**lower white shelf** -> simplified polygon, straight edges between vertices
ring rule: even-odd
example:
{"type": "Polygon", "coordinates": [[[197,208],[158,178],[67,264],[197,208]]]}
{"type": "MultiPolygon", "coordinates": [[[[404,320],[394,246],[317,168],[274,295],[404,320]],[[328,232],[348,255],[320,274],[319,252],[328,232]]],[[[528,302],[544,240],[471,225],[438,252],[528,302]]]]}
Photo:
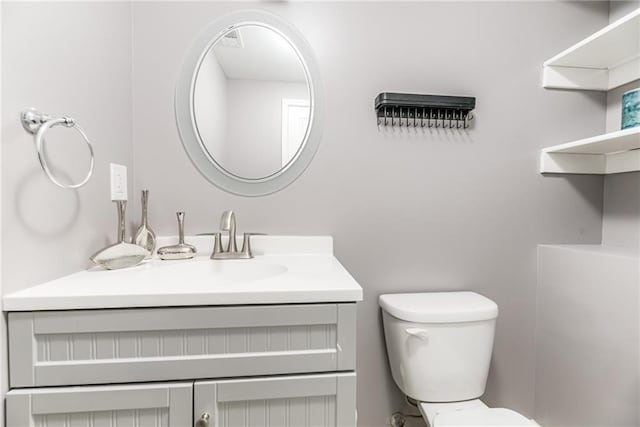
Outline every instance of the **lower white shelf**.
{"type": "Polygon", "coordinates": [[[636,259],[640,260],[640,248],[617,246],[598,244],[538,244],[539,249],[554,250],[559,250],[579,252],[586,254],[591,254],[597,256],[610,256],[636,259]]]}
{"type": "Polygon", "coordinates": [[[622,130],[575,141],[542,149],[540,160],[540,173],[594,174],[609,174],[627,172],[640,171],[640,127],[622,130]]]}

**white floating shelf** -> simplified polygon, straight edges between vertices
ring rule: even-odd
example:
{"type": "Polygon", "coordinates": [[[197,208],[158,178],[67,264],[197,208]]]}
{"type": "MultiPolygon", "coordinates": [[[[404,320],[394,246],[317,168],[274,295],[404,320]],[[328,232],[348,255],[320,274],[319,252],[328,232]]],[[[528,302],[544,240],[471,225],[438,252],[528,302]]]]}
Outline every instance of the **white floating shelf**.
{"type": "Polygon", "coordinates": [[[640,8],[627,15],[548,60],[543,65],[543,87],[548,88],[591,90],[607,91],[640,78],[640,8]]]}
{"type": "Polygon", "coordinates": [[[607,174],[640,171],[640,127],[633,128],[614,132],[546,148],[541,151],[540,172],[545,173],[594,174],[607,174]]]}

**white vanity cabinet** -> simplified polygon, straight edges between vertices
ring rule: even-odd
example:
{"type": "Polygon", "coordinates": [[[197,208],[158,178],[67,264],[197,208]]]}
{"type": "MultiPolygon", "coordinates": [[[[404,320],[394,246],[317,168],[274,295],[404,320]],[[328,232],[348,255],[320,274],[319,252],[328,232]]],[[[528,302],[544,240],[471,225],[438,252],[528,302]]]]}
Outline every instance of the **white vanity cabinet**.
{"type": "MultiPolygon", "coordinates": [[[[255,259],[212,263],[208,255],[212,249],[210,238],[192,236],[187,239],[201,249],[200,256],[188,261],[163,261],[154,259],[134,268],[111,271],[96,269],[87,270],[3,296],[3,311],[7,313],[9,360],[9,389],[6,398],[6,427],[356,427],[356,303],[362,300],[362,289],[334,256],[330,236],[255,236],[255,259]]],[[[167,244],[175,238],[159,238],[158,245],[167,244]]]]}
{"type": "Polygon", "coordinates": [[[238,426],[355,426],[355,303],[237,306],[12,312],[8,315],[10,382],[11,389],[7,396],[7,427],[43,427],[150,426],[188,427],[192,425],[229,427],[238,426]],[[210,414],[208,424],[196,424],[204,413],[210,414]]]}

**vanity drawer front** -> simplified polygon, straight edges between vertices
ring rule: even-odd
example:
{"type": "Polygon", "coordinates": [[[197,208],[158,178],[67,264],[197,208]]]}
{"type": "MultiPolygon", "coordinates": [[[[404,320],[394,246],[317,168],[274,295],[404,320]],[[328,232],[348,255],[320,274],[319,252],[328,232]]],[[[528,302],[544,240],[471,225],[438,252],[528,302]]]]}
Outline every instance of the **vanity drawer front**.
{"type": "Polygon", "coordinates": [[[6,427],[27,427],[31,426],[50,427],[95,427],[102,426],[119,427],[142,426],[171,427],[186,427],[192,425],[192,382],[184,383],[157,384],[149,385],[71,387],[11,390],[6,394],[6,427]]]}
{"type": "Polygon", "coordinates": [[[92,310],[9,313],[9,345],[10,387],[22,387],[113,383],[252,376],[261,375],[355,370],[355,304],[312,304],[308,305],[286,305],[104,310],[92,310]]]}

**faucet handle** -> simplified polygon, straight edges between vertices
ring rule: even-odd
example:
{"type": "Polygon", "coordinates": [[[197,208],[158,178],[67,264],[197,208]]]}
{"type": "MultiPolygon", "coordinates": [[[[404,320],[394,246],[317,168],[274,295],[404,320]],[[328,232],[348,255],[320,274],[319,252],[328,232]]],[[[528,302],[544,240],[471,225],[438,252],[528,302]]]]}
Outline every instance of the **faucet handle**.
{"type": "Polygon", "coordinates": [[[245,232],[243,235],[243,243],[241,253],[247,257],[249,258],[253,258],[253,255],[251,251],[250,240],[251,236],[258,235],[266,235],[266,233],[245,232]]]}
{"type": "Polygon", "coordinates": [[[213,251],[210,257],[212,259],[218,254],[224,252],[222,245],[221,234],[221,232],[212,232],[208,233],[199,233],[196,235],[201,236],[214,236],[214,246],[213,251]]]}

